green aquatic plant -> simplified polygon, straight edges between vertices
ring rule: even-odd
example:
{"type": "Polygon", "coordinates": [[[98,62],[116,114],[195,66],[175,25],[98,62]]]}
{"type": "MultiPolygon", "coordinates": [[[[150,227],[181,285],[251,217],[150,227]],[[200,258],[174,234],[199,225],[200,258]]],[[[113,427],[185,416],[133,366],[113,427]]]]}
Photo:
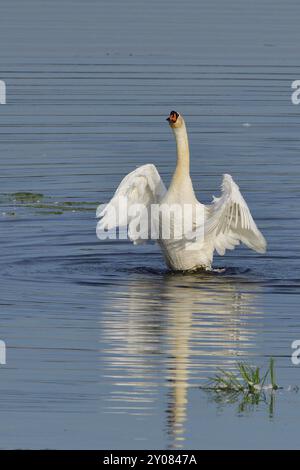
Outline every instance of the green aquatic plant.
{"type": "Polygon", "coordinates": [[[238,407],[238,412],[243,412],[248,411],[261,402],[266,403],[269,407],[269,415],[273,417],[274,401],[274,392],[280,388],[276,383],[275,378],[275,368],[274,359],[271,357],[267,370],[263,373],[260,367],[254,367],[246,363],[242,362],[237,363],[237,373],[226,371],[222,369],[212,378],[209,381],[206,386],[200,387],[204,390],[213,394],[214,401],[220,404],[233,404],[239,402],[238,407]],[[266,384],[269,377],[270,383],[266,384]],[[268,391],[272,393],[267,394],[268,391]]]}
{"type": "Polygon", "coordinates": [[[39,202],[42,198],[43,200],[44,195],[40,193],[24,192],[17,192],[12,194],[13,199],[17,202],[24,203],[30,203],[39,202]]]}
{"type": "Polygon", "coordinates": [[[269,371],[270,369],[270,375],[271,383],[273,390],[274,390],[278,389],[278,385],[277,387],[275,380],[275,375],[274,360],[272,357],[270,360],[270,366],[269,371]]]}
{"type": "MultiPolygon", "coordinates": [[[[14,193],[7,193],[0,195],[0,205],[9,206],[13,208],[14,215],[16,215],[15,209],[22,208],[22,210],[29,209],[33,209],[36,214],[41,215],[61,215],[67,212],[78,212],[95,211],[97,206],[97,202],[87,201],[70,200],[64,201],[54,200],[50,197],[46,197],[43,193],[25,192],[16,192],[14,193]]],[[[12,212],[4,211],[6,215],[12,215],[12,212]]]]}
{"type": "Polygon", "coordinates": [[[68,202],[54,203],[41,203],[29,206],[29,205],[26,207],[32,207],[40,210],[39,213],[42,213],[41,209],[42,210],[46,210],[45,214],[53,213],[53,211],[56,213],[72,212],[72,211],[77,212],[95,211],[95,203],[91,204],[92,203],[83,203],[81,202],[75,203],[67,201],[68,202]]]}
{"type": "Polygon", "coordinates": [[[269,367],[264,374],[261,373],[261,369],[258,367],[254,367],[242,362],[237,363],[237,367],[239,374],[237,374],[220,369],[218,374],[210,380],[206,389],[211,389],[215,391],[223,391],[249,393],[256,393],[259,391],[264,389],[266,381],[269,375],[271,382],[267,388],[272,390],[276,390],[279,388],[275,381],[274,361],[272,357],[270,360],[269,367]]]}

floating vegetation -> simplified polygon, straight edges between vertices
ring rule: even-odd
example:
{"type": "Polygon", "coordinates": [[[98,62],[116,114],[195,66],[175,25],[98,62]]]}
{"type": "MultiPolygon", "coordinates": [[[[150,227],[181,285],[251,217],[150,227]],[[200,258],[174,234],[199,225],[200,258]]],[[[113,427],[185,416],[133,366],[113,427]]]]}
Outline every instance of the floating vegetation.
{"type": "Polygon", "coordinates": [[[0,195],[0,204],[3,208],[2,215],[20,215],[20,210],[23,212],[25,208],[33,209],[35,214],[42,215],[61,215],[67,212],[79,212],[94,211],[98,204],[97,202],[81,201],[61,201],[53,200],[53,198],[46,198],[44,194],[40,193],[26,192],[17,192],[13,193],[0,195]]]}
{"type": "Polygon", "coordinates": [[[49,211],[57,213],[72,212],[95,211],[96,203],[82,202],[77,202],[63,201],[65,202],[45,203],[41,204],[41,203],[36,204],[30,207],[36,207],[34,208],[39,209],[39,213],[41,213],[41,209],[46,209],[48,214],[50,212],[49,211]]]}
{"type": "Polygon", "coordinates": [[[217,375],[209,381],[211,388],[217,391],[229,391],[253,393],[262,390],[265,386],[267,378],[270,377],[270,382],[268,389],[276,390],[279,388],[275,381],[274,361],[271,357],[269,367],[265,373],[261,375],[261,371],[259,367],[255,368],[245,363],[240,362],[236,364],[240,375],[220,369],[220,374],[217,375]]]}
{"type": "Polygon", "coordinates": [[[36,214],[43,215],[62,215],[63,213],[63,211],[59,211],[51,210],[44,211],[40,210],[41,211],[36,211],[36,214]]]}
{"type": "Polygon", "coordinates": [[[24,203],[33,203],[41,201],[44,197],[44,195],[40,193],[22,192],[16,192],[11,195],[15,202],[24,203]]]}
{"type": "Polygon", "coordinates": [[[254,367],[242,362],[237,363],[237,374],[220,369],[218,374],[210,380],[207,385],[200,388],[211,394],[215,402],[222,404],[234,404],[238,403],[238,411],[241,413],[249,411],[262,402],[269,406],[269,416],[273,417],[275,395],[274,397],[274,392],[280,388],[277,384],[275,377],[274,361],[271,357],[268,369],[263,373],[259,367],[254,367]]]}

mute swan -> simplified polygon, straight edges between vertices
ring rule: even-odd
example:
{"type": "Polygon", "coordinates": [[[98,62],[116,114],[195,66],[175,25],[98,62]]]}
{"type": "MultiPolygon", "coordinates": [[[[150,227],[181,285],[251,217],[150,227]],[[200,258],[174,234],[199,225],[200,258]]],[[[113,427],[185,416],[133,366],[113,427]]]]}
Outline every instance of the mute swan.
{"type": "Polygon", "coordinates": [[[168,267],[175,271],[195,270],[200,268],[211,270],[213,255],[215,250],[221,255],[225,254],[226,249],[233,249],[241,242],[259,253],[264,253],[266,249],[266,241],[254,222],[249,209],[239,190],[238,186],[228,174],[223,175],[222,192],[220,198],[214,198],[211,204],[203,205],[196,198],[190,176],[188,136],[183,116],[172,110],[167,120],[174,134],[177,146],[177,163],[168,191],[166,188],[154,164],[146,164],[129,173],[121,182],[110,202],[106,206],[99,205],[96,216],[101,218],[97,225],[97,234],[100,239],[100,231],[113,229],[117,227],[128,226],[128,238],[136,244],[143,243],[151,238],[149,227],[153,225],[160,227],[155,238],[161,249],[168,267]],[[172,217],[168,219],[173,229],[168,237],[162,235],[162,226],[164,222],[164,212],[153,215],[150,210],[152,206],[165,207],[176,207],[177,212],[184,207],[191,207],[190,217],[193,228],[201,228],[202,237],[187,238],[185,231],[180,237],[174,235],[174,229],[176,223],[172,217]],[[151,213],[150,220],[141,215],[135,218],[131,209],[138,204],[151,213]],[[198,210],[202,215],[202,222],[195,216],[198,210]],[[136,233],[137,225],[144,225],[145,228],[136,233]],[[122,210],[121,199],[125,200],[126,204],[122,210]]]}

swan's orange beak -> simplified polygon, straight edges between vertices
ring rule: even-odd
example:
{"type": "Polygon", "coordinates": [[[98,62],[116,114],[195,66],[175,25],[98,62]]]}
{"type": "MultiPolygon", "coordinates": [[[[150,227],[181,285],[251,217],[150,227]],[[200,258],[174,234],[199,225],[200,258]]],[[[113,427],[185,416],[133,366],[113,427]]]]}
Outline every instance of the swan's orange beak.
{"type": "Polygon", "coordinates": [[[166,119],[169,123],[171,125],[175,123],[176,123],[177,119],[178,119],[179,115],[176,111],[171,111],[169,117],[166,119]]]}

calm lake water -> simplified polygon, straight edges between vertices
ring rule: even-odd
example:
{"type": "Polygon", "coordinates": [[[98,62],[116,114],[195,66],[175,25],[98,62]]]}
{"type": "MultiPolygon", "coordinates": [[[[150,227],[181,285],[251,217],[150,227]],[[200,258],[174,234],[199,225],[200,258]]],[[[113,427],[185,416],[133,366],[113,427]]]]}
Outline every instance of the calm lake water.
{"type": "Polygon", "coordinates": [[[7,343],[7,365],[0,365],[0,448],[299,448],[300,393],[286,390],[300,384],[300,368],[291,363],[291,342],[300,338],[299,288],[300,284],[300,226],[299,203],[300,107],[291,104],[291,81],[300,79],[299,52],[299,4],[296,0],[208,1],[73,1],[2,0],[0,23],[0,77],[7,85],[7,105],[0,105],[0,283],[1,295],[0,338],[7,343]],[[123,176],[140,164],[154,163],[167,184],[175,165],[175,144],[165,119],[172,108],[184,113],[190,137],[193,182],[199,199],[206,204],[218,193],[223,172],[230,173],[237,181],[268,244],[268,252],[262,256],[243,248],[215,259],[215,266],[226,266],[225,274],[173,274],[167,271],[156,245],[134,247],[127,241],[97,241],[95,211],[98,204],[109,200],[123,176]],[[271,356],[275,358],[278,383],[285,388],[276,393],[272,411],[266,403],[240,410],[238,402],[226,403],[199,388],[221,367],[233,371],[240,360],[266,367],[271,356]]]}

